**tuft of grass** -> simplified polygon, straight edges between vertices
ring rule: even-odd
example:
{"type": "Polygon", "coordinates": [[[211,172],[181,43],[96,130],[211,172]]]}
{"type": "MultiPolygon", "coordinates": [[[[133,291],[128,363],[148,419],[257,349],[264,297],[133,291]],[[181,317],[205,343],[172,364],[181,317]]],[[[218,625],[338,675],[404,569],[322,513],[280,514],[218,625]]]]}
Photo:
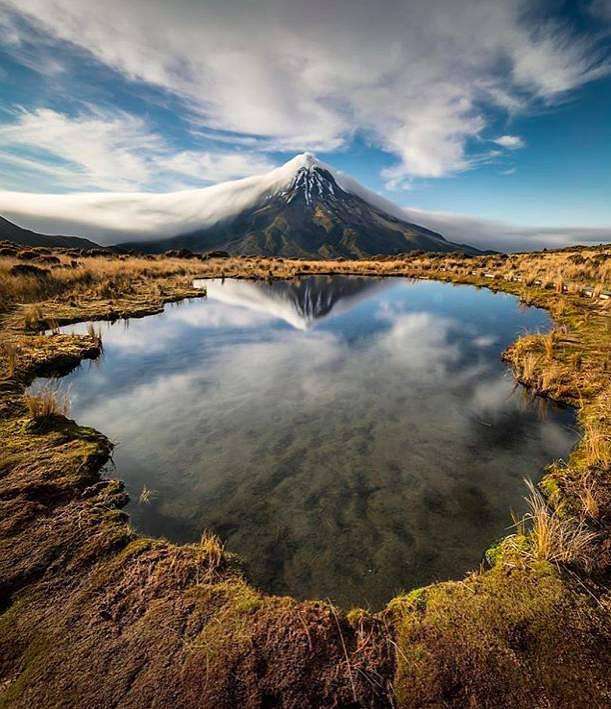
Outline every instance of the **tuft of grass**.
{"type": "Polygon", "coordinates": [[[556,336],[553,330],[543,337],[543,342],[545,355],[547,360],[549,361],[553,360],[554,356],[554,350],[555,340],[556,336]]]}
{"type": "Polygon", "coordinates": [[[46,321],[47,328],[52,331],[50,332],[55,335],[60,333],[60,329],[59,323],[55,318],[51,318],[46,321]]]}
{"type": "Polygon", "coordinates": [[[522,519],[516,521],[517,534],[508,539],[509,548],[536,561],[545,561],[555,564],[579,566],[587,570],[592,566],[592,547],[597,537],[596,532],[590,530],[584,520],[560,515],[556,509],[551,507],[532,481],[526,480],[529,491],[526,500],[530,509],[522,519]],[[527,546],[521,543],[525,537],[528,541],[527,546]]]}
{"type": "Polygon", "coordinates": [[[581,422],[584,433],[582,444],[580,448],[584,464],[588,467],[607,466],[611,457],[611,436],[608,425],[608,413],[611,409],[611,390],[607,390],[598,400],[595,407],[586,415],[582,415],[581,422]]]}
{"type": "Polygon", "coordinates": [[[18,348],[12,343],[7,342],[2,344],[2,351],[7,378],[12,378],[15,374],[18,356],[18,348]]]}
{"type": "Polygon", "coordinates": [[[39,328],[43,319],[42,308],[38,305],[29,305],[24,310],[24,328],[30,330],[35,330],[39,328]]]}
{"type": "Polygon", "coordinates": [[[580,487],[578,494],[580,500],[585,514],[592,520],[598,520],[601,509],[595,494],[595,485],[589,472],[585,474],[580,482],[580,487]]]}
{"type": "Polygon", "coordinates": [[[67,392],[60,392],[54,387],[47,385],[36,394],[25,394],[24,399],[30,417],[35,420],[47,418],[53,416],[68,416],[70,409],[70,404],[69,397],[67,392]]]}
{"type": "Polygon", "coordinates": [[[540,357],[537,353],[528,352],[524,357],[522,361],[522,377],[525,381],[530,382],[534,380],[540,364],[540,357]]]}
{"type": "Polygon", "coordinates": [[[100,349],[100,351],[103,351],[101,328],[96,329],[93,323],[89,323],[87,327],[87,333],[94,341],[100,349]]]}
{"type": "Polygon", "coordinates": [[[224,545],[216,535],[206,529],[202,535],[199,544],[199,548],[205,558],[206,564],[206,572],[212,573],[218,570],[224,563],[225,554],[224,545]]]}

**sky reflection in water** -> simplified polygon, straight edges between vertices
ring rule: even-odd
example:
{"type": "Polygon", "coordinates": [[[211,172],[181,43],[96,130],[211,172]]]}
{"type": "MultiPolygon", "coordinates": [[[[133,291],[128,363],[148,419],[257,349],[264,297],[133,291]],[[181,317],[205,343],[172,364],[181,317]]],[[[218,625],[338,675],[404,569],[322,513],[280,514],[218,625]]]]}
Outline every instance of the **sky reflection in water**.
{"type": "MultiPolygon", "coordinates": [[[[205,527],[215,530],[245,560],[251,579],[266,590],[308,598],[330,598],[345,606],[359,604],[379,608],[399,590],[458,576],[477,565],[486,546],[507,531],[511,510],[523,510],[524,476],[531,476],[556,457],[565,457],[576,439],[572,413],[553,409],[541,416],[541,402],[531,403],[521,388],[516,389],[499,353],[523,330],[545,329],[550,321],[542,310],[520,309],[515,298],[470,287],[419,281],[313,277],[293,283],[210,282],[208,299],[166,308],[162,315],[102,327],[105,354],[99,366],[83,366],[61,383],[70,387],[74,419],[97,428],[119,443],[115,452],[116,475],[125,480],[133,500],[128,509],[140,531],[180,541],[197,539],[205,527]],[[143,484],[156,492],[148,505],[137,502],[143,484]]],[[[82,332],[86,325],[63,328],[82,332]]]]}

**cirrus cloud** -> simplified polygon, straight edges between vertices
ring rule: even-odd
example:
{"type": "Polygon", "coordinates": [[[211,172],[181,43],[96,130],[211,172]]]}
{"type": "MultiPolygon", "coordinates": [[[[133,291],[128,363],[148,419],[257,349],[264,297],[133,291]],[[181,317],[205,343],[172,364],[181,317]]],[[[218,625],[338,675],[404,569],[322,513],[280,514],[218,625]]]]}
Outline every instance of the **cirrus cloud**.
{"type": "Polygon", "coordinates": [[[358,132],[395,157],[395,164],[384,173],[390,184],[400,185],[416,177],[440,177],[468,169],[482,160],[478,145],[493,121],[490,115],[499,110],[514,112],[561,101],[568,92],[609,72],[609,63],[600,53],[596,38],[577,33],[565,23],[540,15],[532,21],[538,5],[520,0],[504,0],[492,3],[481,0],[390,0],[379,7],[372,3],[264,0],[254,5],[238,0],[163,2],[159,0],[108,0],[103,4],[85,0],[5,0],[3,6],[21,21],[12,25],[11,43],[16,56],[28,31],[40,33],[73,47],[129,79],[161,88],[181,98],[195,125],[214,131],[230,131],[246,137],[267,150],[338,150],[358,132]]]}
{"type": "Polygon", "coordinates": [[[0,126],[0,170],[18,166],[29,187],[31,176],[35,176],[38,189],[45,189],[49,183],[66,189],[134,191],[143,187],[151,189],[174,189],[216,182],[257,174],[273,168],[273,164],[260,154],[249,152],[174,150],[161,135],[150,130],[143,119],[123,111],[102,111],[90,105],[87,111],[74,117],[45,108],[28,111],[22,109],[14,112],[12,121],[0,126]]]}

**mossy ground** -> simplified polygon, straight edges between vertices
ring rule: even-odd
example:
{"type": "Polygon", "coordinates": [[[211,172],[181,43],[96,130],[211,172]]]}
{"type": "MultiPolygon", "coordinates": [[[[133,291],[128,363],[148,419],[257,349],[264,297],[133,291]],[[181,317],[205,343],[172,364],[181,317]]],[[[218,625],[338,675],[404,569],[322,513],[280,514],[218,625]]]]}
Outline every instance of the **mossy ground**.
{"type": "Polygon", "coordinates": [[[103,288],[100,272],[73,279],[56,283],[45,292],[22,283],[6,286],[0,361],[0,701],[0,706],[149,706],[258,707],[381,706],[600,707],[609,705],[609,593],[605,586],[609,571],[609,302],[583,295],[582,288],[608,278],[609,249],[472,259],[418,255],[403,259],[360,262],[312,262],[253,259],[226,259],[133,265],[129,259],[103,266],[112,274],[112,288],[103,288]],[[463,580],[434,585],[394,599],[384,611],[374,617],[359,608],[345,614],[327,603],[268,596],[250,587],[236,562],[208,535],[201,544],[181,546],[137,536],[122,509],[127,499],[119,482],[100,479],[100,470],[113,451],[108,439],[59,415],[33,422],[23,401],[26,384],[40,371],[65,370],[100,352],[96,333],[80,336],[36,334],[37,328],[81,320],[121,317],[157,312],[166,301],[194,295],[191,276],[286,277],[324,272],[425,277],[483,285],[512,293],[553,312],[557,335],[533,335],[518,341],[506,354],[517,377],[538,393],[577,406],[584,436],[568,462],[551,466],[543,484],[550,508],[570,525],[586,525],[592,537],[588,563],[550,564],[530,529],[522,528],[487,554],[489,564],[463,580]]]}
{"type": "Polygon", "coordinates": [[[462,581],[439,584],[392,602],[389,610],[396,615],[398,665],[395,687],[398,703],[403,706],[439,706],[516,707],[539,706],[567,707],[604,706],[609,703],[608,669],[610,659],[608,637],[609,629],[604,597],[594,598],[576,588],[576,582],[566,578],[547,562],[525,566],[520,558],[511,559],[506,554],[490,571],[471,575],[462,581]]]}

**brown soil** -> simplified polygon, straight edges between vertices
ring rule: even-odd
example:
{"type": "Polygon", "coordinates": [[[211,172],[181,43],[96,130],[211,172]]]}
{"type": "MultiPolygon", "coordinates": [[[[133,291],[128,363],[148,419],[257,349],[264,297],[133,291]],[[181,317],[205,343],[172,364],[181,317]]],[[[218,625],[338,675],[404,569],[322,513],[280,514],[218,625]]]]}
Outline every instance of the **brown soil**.
{"type": "Polygon", "coordinates": [[[0,706],[143,707],[348,707],[399,706],[556,707],[607,706],[611,702],[609,624],[609,480],[608,435],[609,343],[608,314],[604,301],[506,279],[501,265],[494,281],[486,277],[490,264],[458,260],[460,271],[449,256],[427,269],[415,262],[294,262],[230,259],[188,262],[182,271],[130,280],[129,292],[102,297],[98,291],[68,289],[41,302],[33,326],[27,306],[9,305],[0,324],[3,349],[0,368],[0,567],[0,706]],[[101,343],[94,332],[83,336],[37,334],[37,328],[82,320],[139,316],[160,311],[164,302],[197,295],[190,285],[192,275],[285,276],[322,271],[424,276],[502,288],[552,310],[564,332],[554,343],[553,363],[544,359],[541,338],[516,346],[506,354],[519,377],[542,393],[580,406],[582,421],[595,421],[567,466],[552,466],[546,480],[549,503],[573,523],[585,523],[595,534],[587,565],[576,560],[558,564],[539,554],[531,533],[523,532],[488,553],[489,565],[461,581],[438,584],[394,599],[385,611],[374,616],[361,611],[341,612],[329,603],[268,596],[249,586],[238,562],[209,536],[199,544],[179,546],[138,536],[122,509],[128,499],[120,482],[101,478],[101,470],[112,454],[112,443],[101,434],[58,415],[33,420],[24,403],[25,386],[40,372],[65,371],[99,354],[101,343]],[[543,379],[552,364],[557,370],[554,379],[543,379]],[[555,313],[561,299],[564,312],[555,313]]]}

